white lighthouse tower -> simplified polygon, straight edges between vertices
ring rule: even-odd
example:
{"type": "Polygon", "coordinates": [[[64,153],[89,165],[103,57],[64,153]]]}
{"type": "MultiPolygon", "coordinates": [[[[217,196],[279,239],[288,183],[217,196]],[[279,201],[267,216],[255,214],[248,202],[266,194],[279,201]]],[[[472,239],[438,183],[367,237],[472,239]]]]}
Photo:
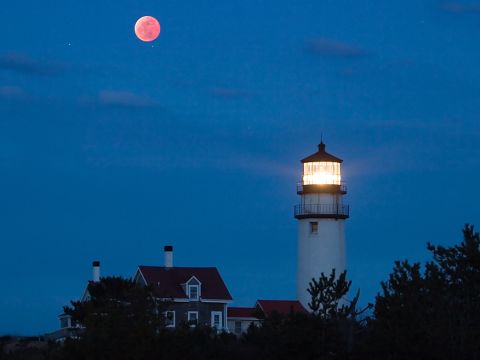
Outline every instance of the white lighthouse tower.
{"type": "Polygon", "coordinates": [[[347,192],[341,176],[341,166],[342,160],[326,152],[323,141],[319,144],[317,152],[301,160],[303,167],[302,179],[297,185],[297,193],[300,197],[300,204],[295,206],[294,215],[298,222],[297,265],[297,298],[305,308],[309,309],[308,304],[312,299],[307,290],[312,278],[318,279],[322,272],[328,276],[334,268],[337,275],[346,269],[344,222],[349,216],[349,206],[344,204],[342,198],[347,192]]]}

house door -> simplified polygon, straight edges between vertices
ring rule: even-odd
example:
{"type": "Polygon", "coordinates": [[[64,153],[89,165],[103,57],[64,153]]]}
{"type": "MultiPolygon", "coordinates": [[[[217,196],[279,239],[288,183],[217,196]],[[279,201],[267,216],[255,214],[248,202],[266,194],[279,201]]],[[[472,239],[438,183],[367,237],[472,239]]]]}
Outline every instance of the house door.
{"type": "Polygon", "coordinates": [[[217,330],[221,330],[223,328],[222,323],[223,325],[222,318],[222,312],[220,311],[212,311],[211,314],[211,326],[217,329],[217,330]]]}

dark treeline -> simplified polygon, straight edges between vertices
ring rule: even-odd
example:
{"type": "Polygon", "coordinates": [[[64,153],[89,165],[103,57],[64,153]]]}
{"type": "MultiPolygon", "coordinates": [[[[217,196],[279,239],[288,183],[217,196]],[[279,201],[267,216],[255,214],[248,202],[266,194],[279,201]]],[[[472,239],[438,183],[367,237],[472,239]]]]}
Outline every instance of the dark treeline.
{"type": "MultiPolygon", "coordinates": [[[[232,334],[216,332],[208,327],[190,327],[187,323],[173,331],[165,329],[161,313],[165,304],[156,302],[149,289],[136,286],[133,282],[119,278],[106,278],[98,283],[88,285],[92,300],[85,302],[72,302],[72,306],[64,310],[85,327],[78,339],[70,339],[62,344],[51,343],[37,358],[50,359],[247,359],[429,359],[480,359],[480,236],[467,224],[463,230],[464,240],[451,248],[426,244],[433,258],[423,265],[406,261],[396,262],[388,279],[382,283],[374,304],[362,309],[358,308],[359,291],[351,301],[342,300],[352,286],[345,273],[324,275],[312,280],[309,291],[312,296],[310,306],[311,314],[272,315],[264,318],[261,326],[251,326],[246,334],[238,338],[232,334]]],[[[23,359],[21,352],[3,353],[4,359],[23,359]]]]}

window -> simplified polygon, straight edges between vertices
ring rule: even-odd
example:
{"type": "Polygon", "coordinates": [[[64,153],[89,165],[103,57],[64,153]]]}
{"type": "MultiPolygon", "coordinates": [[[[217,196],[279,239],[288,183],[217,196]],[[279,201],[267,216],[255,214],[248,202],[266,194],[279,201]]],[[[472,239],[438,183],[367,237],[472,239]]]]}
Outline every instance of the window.
{"type": "Polygon", "coordinates": [[[189,311],[188,314],[188,322],[190,326],[196,326],[198,323],[198,312],[196,311],[189,311]]]}
{"type": "Polygon", "coordinates": [[[185,284],[183,288],[185,290],[187,297],[190,301],[199,301],[201,298],[201,282],[195,276],[191,276],[191,277],[185,284]]]}
{"type": "Polygon", "coordinates": [[[199,298],[199,286],[197,285],[189,285],[188,287],[189,299],[192,300],[198,300],[199,298]]]}
{"type": "Polygon", "coordinates": [[[317,234],[318,232],[318,222],[310,222],[310,233],[313,234],[317,234]]]}
{"type": "Polygon", "coordinates": [[[234,332],[239,335],[242,333],[242,322],[240,321],[235,321],[234,328],[234,332]]]}
{"type": "Polygon", "coordinates": [[[221,330],[222,328],[222,312],[220,311],[212,311],[211,316],[211,325],[212,327],[218,329],[216,330],[221,330]]]}
{"type": "Polygon", "coordinates": [[[71,327],[71,317],[67,315],[68,316],[62,316],[60,319],[60,324],[61,328],[67,328],[71,327]]]}
{"type": "Polygon", "coordinates": [[[175,311],[167,311],[164,313],[165,317],[165,326],[168,327],[175,327],[175,311]]]}

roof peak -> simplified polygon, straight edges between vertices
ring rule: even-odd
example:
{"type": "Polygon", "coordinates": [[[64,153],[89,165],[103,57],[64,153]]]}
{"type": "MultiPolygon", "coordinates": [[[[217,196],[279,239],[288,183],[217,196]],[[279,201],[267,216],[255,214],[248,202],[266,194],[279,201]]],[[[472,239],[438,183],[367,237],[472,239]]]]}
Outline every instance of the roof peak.
{"type": "Polygon", "coordinates": [[[320,143],[319,145],[318,143],[318,151],[315,153],[301,160],[302,163],[311,162],[337,162],[342,164],[343,160],[331,154],[326,152],[326,146],[322,139],[320,143]]]}

